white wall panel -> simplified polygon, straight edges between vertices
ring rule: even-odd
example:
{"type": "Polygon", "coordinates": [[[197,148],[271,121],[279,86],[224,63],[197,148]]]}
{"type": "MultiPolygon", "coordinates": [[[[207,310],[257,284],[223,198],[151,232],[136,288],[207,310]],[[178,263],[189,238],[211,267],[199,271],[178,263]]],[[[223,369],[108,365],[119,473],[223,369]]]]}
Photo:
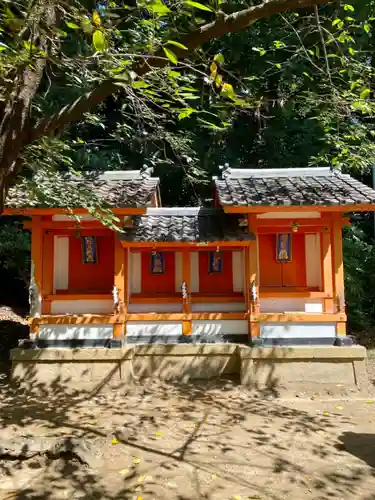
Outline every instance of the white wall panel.
{"type": "Polygon", "coordinates": [[[193,320],[192,323],[192,334],[205,335],[232,334],[248,334],[248,324],[246,320],[193,320]]]}
{"type": "Polygon", "coordinates": [[[243,292],[244,288],[245,271],[244,264],[244,256],[242,251],[236,251],[232,253],[232,263],[233,285],[233,292],[243,292]]]}
{"type": "Polygon", "coordinates": [[[307,286],[312,287],[321,287],[321,261],[320,238],[320,234],[305,234],[305,245],[306,267],[306,280],[307,286]]]}
{"type": "Polygon", "coordinates": [[[335,337],[336,333],[336,328],[335,324],[331,323],[322,324],[310,323],[299,324],[287,323],[282,324],[278,323],[261,324],[261,337],[264,338],[328,338],[335,337]]]}
{"type": "Polygon", "coordinates": [[[50,325],[46,324],[39,327],[38,338],[45,340],[63,340],[80,339],[78,340],[87,339],[109,339],[113,338],[113,326],[104,324],[102,325],[50,325]]]}
{"type": "Polygon", "coordinates": [[[199,252],[191,252],[190,255],[190,281],[191,279],[190,287],[190,291],[191,293],[195,293],[199,292],[199,252]]]}
{"type": "MultiPolygon", "coordinates": [[[[260,297],[260,311],[263,313],[282,312],[308,312],[310,311],[306,311],[306,304],[314,305],[317,309],[320,305],[321,311],[313,311],[316,312],[323,312],[322,299],[295,298],[292,297],[288,298],[264,298],[260,297]]],[[[312,310],[309,312],[313,312],[312,310]]]]}
{"type": "Polygon", "coordinates": [[[54,236],[54,269],[53,284],[54,294],[58,290],[67,290],[69,283],[69,237],[63,236],[54,236]]]}
{"type": "Polygon", "coordinates": [[[181,322],[169,322],[147,321],[143,322],[137,321],[128,321],[126,327],[127,337],[132,336],[155,335],[182,335],[182,326],[181,322]]]}
{"type": "Polygon", "coordinates": [[[210,303],[192,303],[192,312],[242,312],[246,310],[245,302],[232,303],[230,302],[210,303]]]}
{"type": "Polygon", "coordinates": [[[130,313],[150,313],[157,312],[155,313],[172,312],[182,312],[182,303],[173,303],[175,302],[167,303],[130,303],[128,309],[130,313]]]}
{"type": "Polygon", "coordinates": [[[175,252],[175,292],[181,292],[182,276],[182,253],[180,252],[175,252]]]}
{"type": "Polygon", "coordinates": [[[141,252],[130,252],[130,270],[129,268],[130,276],[130,283],[131,281],[130,289],[131,293],[141,293],[141,252]]]}
{"type": "Polygon", "coordinates": [[[113,300],[93,300],[88,299],[86,300],[57,300],[51,302],[51,314],[98,314],[113,313],[113,300]]]}

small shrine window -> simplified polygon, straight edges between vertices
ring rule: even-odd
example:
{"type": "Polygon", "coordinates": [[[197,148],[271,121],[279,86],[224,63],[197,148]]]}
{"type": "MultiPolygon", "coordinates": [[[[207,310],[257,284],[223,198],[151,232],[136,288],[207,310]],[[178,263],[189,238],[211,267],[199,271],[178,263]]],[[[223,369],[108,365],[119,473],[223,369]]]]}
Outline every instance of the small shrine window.
{"type": "Polygon", "coordinates": [[[82,260],[83,264],[98,264],[98,259],[97,242],[95,236],[81,236],[82,248],[82,260]]]}
{"type": "Polygon", "coordinates": [[[215,251],[211,251],[210,253],[209,251],[209,273],[211,274],[222,273],[223,271],[223,256],[222,252],[215,251]]]}
{"type": "Polygon", "coordinates": [[[164,274],[165,272],[165,264],[164,253],[162,252],[152,252],[151,257],[151,274],[155,274],[157,275],[164,274]]]}

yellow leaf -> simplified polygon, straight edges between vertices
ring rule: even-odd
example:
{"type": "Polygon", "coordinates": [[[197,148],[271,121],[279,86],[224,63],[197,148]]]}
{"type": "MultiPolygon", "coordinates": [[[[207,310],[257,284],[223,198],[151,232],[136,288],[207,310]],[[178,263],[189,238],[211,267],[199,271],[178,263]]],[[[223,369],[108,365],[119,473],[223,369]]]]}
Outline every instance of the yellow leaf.
{"type": "Polygon", "coordinates": [[[233,498],[233,500],[242,500],[242,497],[238,495],[234,495],[233,498]]]}
{"type": "Polygon", "coordinates": [[[216,473],[213,473],[212,476],[212,480],[216,480],[217,476],[216,473]]]}
{"type": "Polygon", "coordinates": [[[341,411],[342,409],[343,411],[344,407],[340,405],[336,407],[336,409],[341,411]]]}
{"type": "Polygon", "coordinates": [[[95,11],[93,13],[92,19],[95,26],[100,26],[101,22],[101,19],[99,14],[95,11]]]}
{"type": "Polygon", "coordinates": [[[89,425],[96,425],[97,424],[97,420],[91,420],[86,423],[89,425]]]}
{"type": "Polygon", "coordinates": [[[126,475],[129,473],[129,469],[122,469],[117,472],[121,475],[125,476],[126,475]]]}
{"type": "Polygon", "coordinates": [[[119,443],[117,439],[115,438],[113,438],[111,442],[113,446],[114,445],[115,445],[119,443]]]}
{"type": "Polygon", "coordinates": [[[143,500],[143,497],[138,496],[136,500],[143,500]]]}
{"type": "Polygon", "coordinates": [[[139,464],[141,460],[139,457],[134,456],[132,457],[133,459],[133,463],[135,464],[139,464]]]}
{"type": "Polygon", "coordinates": [[[374,400],[369,400],[368,399],[367,404],[374,404],[374,400]]]}
{"type": "Polygon", "coordinates": [[[327,412],[323,412],[323,415],[327,417],[328,415],[329,417],[329,412],[325,411],[327,412]]]}
{"type": "Polygon", "coordinates": [[[154,434],[158,437],[162,436],[163,433],[160,431],[158,431],[154,434]]]}
{"type": "Polygon", "coordinates": [[[138,481],[140,483],[144,482],[146,478],[146,476],[139,476],[138,481]]]}

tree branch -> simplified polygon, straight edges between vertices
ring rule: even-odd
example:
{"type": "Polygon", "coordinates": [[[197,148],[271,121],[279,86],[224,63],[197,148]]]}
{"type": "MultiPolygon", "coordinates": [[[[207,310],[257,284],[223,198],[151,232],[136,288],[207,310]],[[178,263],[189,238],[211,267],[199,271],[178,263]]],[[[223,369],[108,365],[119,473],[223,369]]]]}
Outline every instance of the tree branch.
{"type": "MultiPolygon", "coordinates": [[[[309,7],[318,4],[326,3],[326,0],[269,0],[255,6],[231,14],[200,27],[182,39],[181,43],[187,47],[188,51],[177,48],[173,49],[178,58],[183,59],[187,54],[209,41],[220,37],[226,34],[239,31],[261,19],[291,10],[309,7]]],[[[45,135],[49,135],[78,119],[95,105],[101,102],[110,95],[116,92],[120,89],[113,80],[105,80],[93,90],[86,93],[71,104],[66,106],[58,113],[38,123],[31,133],[30,142],[35,140],[45,135]]],[[[168,59],[159,57],[164,53],[158,52],[153,56],[149,57],[143,62],[132,69],[138,76],[142,76],[156,67],[160,68],[165,66],[169,63],[168,59]]]]}

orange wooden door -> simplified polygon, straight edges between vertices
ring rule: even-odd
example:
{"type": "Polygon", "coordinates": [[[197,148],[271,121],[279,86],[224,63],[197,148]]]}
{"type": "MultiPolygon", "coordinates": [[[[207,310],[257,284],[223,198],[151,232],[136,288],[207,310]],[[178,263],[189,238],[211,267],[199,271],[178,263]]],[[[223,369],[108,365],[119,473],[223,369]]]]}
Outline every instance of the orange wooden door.
{"type": "Polygon", "coordinates": [[[222,251],[223,263],[222,272],[218,273],[209,273],[209,260],[210,252],[203,251],[199,253],[199,291],[204,294],[233,294],[232,252],[228,251],[222,251]]]}
{"type": "Polygon", "coordinates": [[[272,235],[259,235],[259,256],[260,278],[260,287],[282,287],[282,265],[276,261],[276,236],[271,234],[272,235]]]}
{"type": "Polygon", "coordinates": [[[292,258],[290,262],[282,263],[276,261],[276,235],[259,235],[259,255],[260,277],[260,286],[265,287],[306,287],[306,271],[305,248],[305,236],[302,234],[292,234],[292,258]]]}
{"type": "Polygon", "coordinates": [[[141,269],[142,276],[141,286],[142,294],[153,296],[156,295],[169,295],[175,293],[175,257],[174,252],[163,252],[165,271],[163,274],[153,274],[151,271],[151,259],[152,251],[148,252],[142,252],[141,269]]]}

